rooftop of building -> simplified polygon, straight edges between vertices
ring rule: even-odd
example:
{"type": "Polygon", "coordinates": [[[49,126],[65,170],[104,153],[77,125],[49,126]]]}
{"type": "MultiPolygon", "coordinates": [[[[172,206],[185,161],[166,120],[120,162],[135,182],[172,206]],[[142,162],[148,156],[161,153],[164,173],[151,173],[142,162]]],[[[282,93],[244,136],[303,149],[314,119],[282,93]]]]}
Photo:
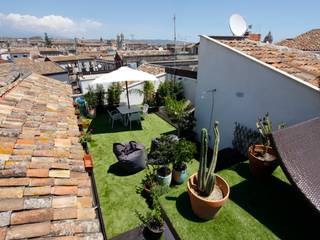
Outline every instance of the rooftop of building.
{"type": "Polygon", "coordinates": [[[304,52],[300,50],[283,47],[272,44],[267,44],[256,41],[249,40],[244,38],[232,38],[228,39],[224,38],[220,38],[210,37],[215,39],[221,43],[240,51],[243,53],[272,66],[291,75],[311,84],[317,87],[319,86],[320,76],[320,60],[318,55],[312,53],[304,52]]]}
{"type": "Polygon", "coordinates": [[[42,75],[46,75],[64,73],[67,71],[61,67],[57,64],[53,62],[47,61],[37,61],[29,59],[24,59],[22,60],[18,60],[13,63],[12,62],[8,63],[1,64],[0,67],[1,76],[0,81],[2,80],[13,71],[17,71],[24,74],[34,72],[42,75]]]}
{"type": "Polygon", "coordinates": [[[59,56],[49,57],[50,60],[54,62],[63,62],[70,61],[87,60],[93,60],[94,58],[89,56],[83,55],[70,55],[66,56],[59,56]]]}
{"type": "Polygon", "coordinates": [[[165,74],[165,67],[157,65],[151,64],[143,64],[138,67],[138,70],[149,73],[155,75],[165,74]]]}
{"type": "Polygon", "coordinates": [[[314,29],[309,31],[297,36],[297,37],[290,39],[286,39],[277,43],[277,45],[282,46],[299,49],[305,51],[313,51],[320,52],[320,29],[314,29]]]}
{"type": "Polygon", "coordinates": [[[103,239],[96,213],[90,178],[84,167],[83,157],[84,153],[79,140],[80,134],[73,104],[71,87],[52,79],[34,73],[14,81],[14,86],[0,97],[0,194],[0,239],[26,239],[38,237],[48,239],[64,238],[81,239],[103,239]]]}
{"type": "Polygon", "coordinates": [[[149,56],[168,55],[172,55],[172,52],[171,52],[167,50],[128,50],[122,51],[118,51],[119,55],[123,56],[121,57],[139,56],[149,56]]]}

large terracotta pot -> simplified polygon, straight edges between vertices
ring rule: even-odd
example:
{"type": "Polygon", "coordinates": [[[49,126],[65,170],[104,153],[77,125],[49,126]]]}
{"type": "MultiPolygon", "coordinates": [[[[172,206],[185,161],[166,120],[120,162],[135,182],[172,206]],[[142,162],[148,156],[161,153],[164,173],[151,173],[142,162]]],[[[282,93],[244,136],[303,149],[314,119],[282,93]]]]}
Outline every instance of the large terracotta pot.
{"type": "Polygon", "coordinates": [[[200,218],[205,220],[209,220],[215,217],[215,216],[219,210],[223,205],[225,203],[229,196],[230,190],[228,183],[221,177],[217,175],[216,176],[216,183],[219,187],[221,190],[223,194],[223,198],[220,200],[213,200],[205,198],[201,196],[196,192],[195,188],[197,181],[197,174],[193,174],[189,179],[187,183],[188,192],[191,203],[191,206],[194,213],[196,215],[200,218]]]}
{"type": "MultiPolygon", "coordinates": [[[[273,160],[264,160],[261,158],[257,157],[255,153],[253,153],[257,151],[261,152],[265,149],[265,145],[254,145],[256,146],[251,145],[248,150],[249,162],[249,167],[252,174],[254,176],[261,179],[269,177],[279,164],[279,160],[275,157],[275,159],[273,160]]],[[[267,150],[268,153],[274,156],[276,156],[276,155],[275,151],[270,147],[268,147],[267,150]]]]}

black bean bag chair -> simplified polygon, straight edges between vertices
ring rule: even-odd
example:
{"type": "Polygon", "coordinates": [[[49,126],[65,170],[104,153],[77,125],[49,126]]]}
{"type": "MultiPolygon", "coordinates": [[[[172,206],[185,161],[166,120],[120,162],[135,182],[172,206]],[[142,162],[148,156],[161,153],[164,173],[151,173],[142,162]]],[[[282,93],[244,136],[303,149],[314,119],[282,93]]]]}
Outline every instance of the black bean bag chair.
{"type": "Polygon", "coordinates": [[[146,166],[145,160],[146,158],[145,147],[143,144],[137,143],[133,141],[131,141],[127,143],[114,143],[113,146],[113,151],[116,156],[118,160],[118,164],[117,165],[120,169],[122,171],[125,173],[130,173],[137,172],[145,168],[146,166]]]}

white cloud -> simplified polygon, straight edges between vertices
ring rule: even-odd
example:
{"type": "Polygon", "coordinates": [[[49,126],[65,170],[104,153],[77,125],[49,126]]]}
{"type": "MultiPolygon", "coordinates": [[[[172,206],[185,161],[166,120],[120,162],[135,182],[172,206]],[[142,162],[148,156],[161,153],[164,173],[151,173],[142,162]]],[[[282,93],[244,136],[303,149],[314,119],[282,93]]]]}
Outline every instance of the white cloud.
{"type": "Polygon", "coordinates": [[[20,31],[34,33],[42,33],[46,32],[51,35],[62,36],[66,36],[70,37],[82,35],[87,35],[87,33],[95,31],[102,27],[102,23],[93,20],[87,19],[75,21],[70,18],[62,16],[51,15],[40,17],[29,15],[24,15],[13,13],[6,14],[0,13],[0,26],[15,31],[20,31]]]}

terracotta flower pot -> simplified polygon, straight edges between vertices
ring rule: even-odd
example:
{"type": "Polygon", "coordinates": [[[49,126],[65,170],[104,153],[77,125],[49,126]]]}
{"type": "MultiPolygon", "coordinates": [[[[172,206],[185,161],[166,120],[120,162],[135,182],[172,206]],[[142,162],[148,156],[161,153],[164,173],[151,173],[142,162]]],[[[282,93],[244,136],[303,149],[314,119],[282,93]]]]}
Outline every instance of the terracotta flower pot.
{"type": "Polygon", "coordinates": [[[219,210],[223,205],[225,203],[229,196],[230,190],[228,183],[221,177],[217,175],[216,176],[216,183],[219,187],[222,192],[223,196],[223,198],[219,200],[214,200],[208,199],[199,195],[196,191],[195,189],[197,181],[197,174],[193,174],[189,179],[187,183],[188,192],[191,203],[191,206],[194,213],[196,215],[200,218],[205,220],[209,220],[215,217],[215,216],[219,210]]]}
{"type": "Polygon", "coordinates": [[[85,154],[83,158],[84,162],[85,169],[88,170],[92,170],[93,168],[93,163],[92,158],[90,154],[85,154]]]}
{"type": "MultiPolygon", "coordinates": [[[[279,164],[279,160],[275,157],[274,160],[264,160],[263,158],[259,157],[254,153],[257,152],[263,152],[265,147],[263,146],[265,145],[254,145],[256,146],[251,145],[248,150],[249,162],[249,167],[252,174],[254,176],[261,179],[269,177],[279,164]]],[[[277,156],[276,155],[275,151],[270,147],[268,147],[267,150],[268,153],[274,156],[277,156]]]]}

